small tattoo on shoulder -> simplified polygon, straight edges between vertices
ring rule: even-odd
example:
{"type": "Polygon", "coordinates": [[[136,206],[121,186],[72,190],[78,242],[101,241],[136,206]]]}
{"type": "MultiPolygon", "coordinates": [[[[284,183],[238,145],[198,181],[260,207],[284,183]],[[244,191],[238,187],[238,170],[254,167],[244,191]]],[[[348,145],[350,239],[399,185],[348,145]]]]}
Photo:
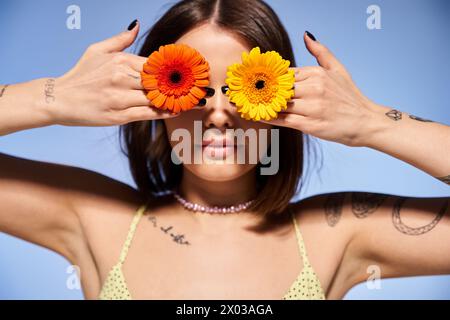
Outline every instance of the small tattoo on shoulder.
{"type": "Polygon", "coordinates": [[[51,78],[50,78],[45,81],[44,89],[45,99],[46,103],[50,103],[54,102],[56,98],[54,93],[55,85],[55,79],[51,78]]]}
{"type": "Polygon", "coordinates": [[[401,120],[402,118],[402,112],[401,112],[397,110],[393,109],[388,112],[384,114],[389,117],[391,119],[395,121],[401,120]]]}
{"type": "Polygon", "coordinates": [[[2,97],[6,89],[9,85],[7,84],[8,85],[4,85],[0,90],[0,99],[2,97]]]}
{"type": "Polygon", "coordinates": [[[158,224],[156,217],[152,215],[148,215],[148,220],[152,223],[153,227],[157,228],[164,233],[168,235],[172,238],[172,240],[178,244],[187,245],[191,245],[191,243],[185,239],[185,235],[183,234],[179,234],[172,231],[173,227],[173,226],[166,227],[160,226],[158,224]]]}
{"type": "Polygon", "coordinates": [[[357,218],[364,218],[375,212],[382,203],[386,199],[387,195],[383,194],[364,192],[352,192],[351,195],[352,211],[357,218]]]}

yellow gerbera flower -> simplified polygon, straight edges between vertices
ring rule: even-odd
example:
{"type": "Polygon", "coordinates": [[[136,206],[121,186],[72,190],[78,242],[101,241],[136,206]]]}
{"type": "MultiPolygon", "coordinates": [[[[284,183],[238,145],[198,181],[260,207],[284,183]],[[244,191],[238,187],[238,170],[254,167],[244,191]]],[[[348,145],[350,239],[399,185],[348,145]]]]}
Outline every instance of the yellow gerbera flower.
{"type": "Polygon", "coordinates": [[[293,87],[295,80],[294,71],[289,69],[290,61],[282,58],[280,54],[275,51],[269,51],[261,54],[259,46],[251,50],[249,54],[242,52],[242,63],[235,63],[228,67],[226,82],[229,88],[226,92],[231,102],[235,103],[242,118],[255,121],[276,119],[278,112],[287,108],[287,102],[293,97],[294,93],[293,87]]]}

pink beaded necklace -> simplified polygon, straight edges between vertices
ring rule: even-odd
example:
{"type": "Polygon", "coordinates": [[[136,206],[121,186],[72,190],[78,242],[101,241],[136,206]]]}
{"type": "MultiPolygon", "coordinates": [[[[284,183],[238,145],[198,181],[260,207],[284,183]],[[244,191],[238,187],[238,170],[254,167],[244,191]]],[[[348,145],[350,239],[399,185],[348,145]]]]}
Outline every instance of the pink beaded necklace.
{"type": "Polygon", "coordinates": [[[241,211],[246,210],[254,200],[250,200],[246,202],[235,205],[227,206],[206,206],[195,203],[188,201],[182,197],[175,191],[172,192],[177,201],[186,209],[194,212],[209,213],[227,214],[228,213],[237,213],[241,211]]]}

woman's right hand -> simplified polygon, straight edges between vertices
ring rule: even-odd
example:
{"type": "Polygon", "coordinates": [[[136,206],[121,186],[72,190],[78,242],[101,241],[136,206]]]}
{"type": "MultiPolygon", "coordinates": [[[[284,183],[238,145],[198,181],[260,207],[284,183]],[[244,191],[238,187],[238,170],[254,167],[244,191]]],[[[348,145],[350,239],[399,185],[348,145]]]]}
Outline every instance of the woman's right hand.
{"type": "Polygon", "coordinates": [[[47,93],[43,102],[54,123],[63,125],[86,126],[98,126],[119,125],[134,121],[159,119],[175,117],[178,115],[152,107],[141,84],[140,72],[147,58],[121,52],[133,43],[139,31],[139,23],[130,31],[126,31],[106,40],[90,45],[76,65],[68,72],[62,76],[53,80],[46,79],[47,93]]]}

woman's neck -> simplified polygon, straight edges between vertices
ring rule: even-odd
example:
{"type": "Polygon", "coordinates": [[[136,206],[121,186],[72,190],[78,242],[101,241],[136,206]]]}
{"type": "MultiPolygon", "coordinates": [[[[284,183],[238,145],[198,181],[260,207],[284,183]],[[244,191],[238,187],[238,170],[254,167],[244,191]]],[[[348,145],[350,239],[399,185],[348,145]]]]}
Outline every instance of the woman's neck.
{"type": "Polygon", "coordinates": [[[210,181],[204,180],[194,175],[188,170],[184,169],[182,180],[179,189],[179,193],[188,201],[207,206],[229,206],[241,203],[254,199],[257,193],[254,172],[251,171],[237,179],[226,181],[210,181]]]}

